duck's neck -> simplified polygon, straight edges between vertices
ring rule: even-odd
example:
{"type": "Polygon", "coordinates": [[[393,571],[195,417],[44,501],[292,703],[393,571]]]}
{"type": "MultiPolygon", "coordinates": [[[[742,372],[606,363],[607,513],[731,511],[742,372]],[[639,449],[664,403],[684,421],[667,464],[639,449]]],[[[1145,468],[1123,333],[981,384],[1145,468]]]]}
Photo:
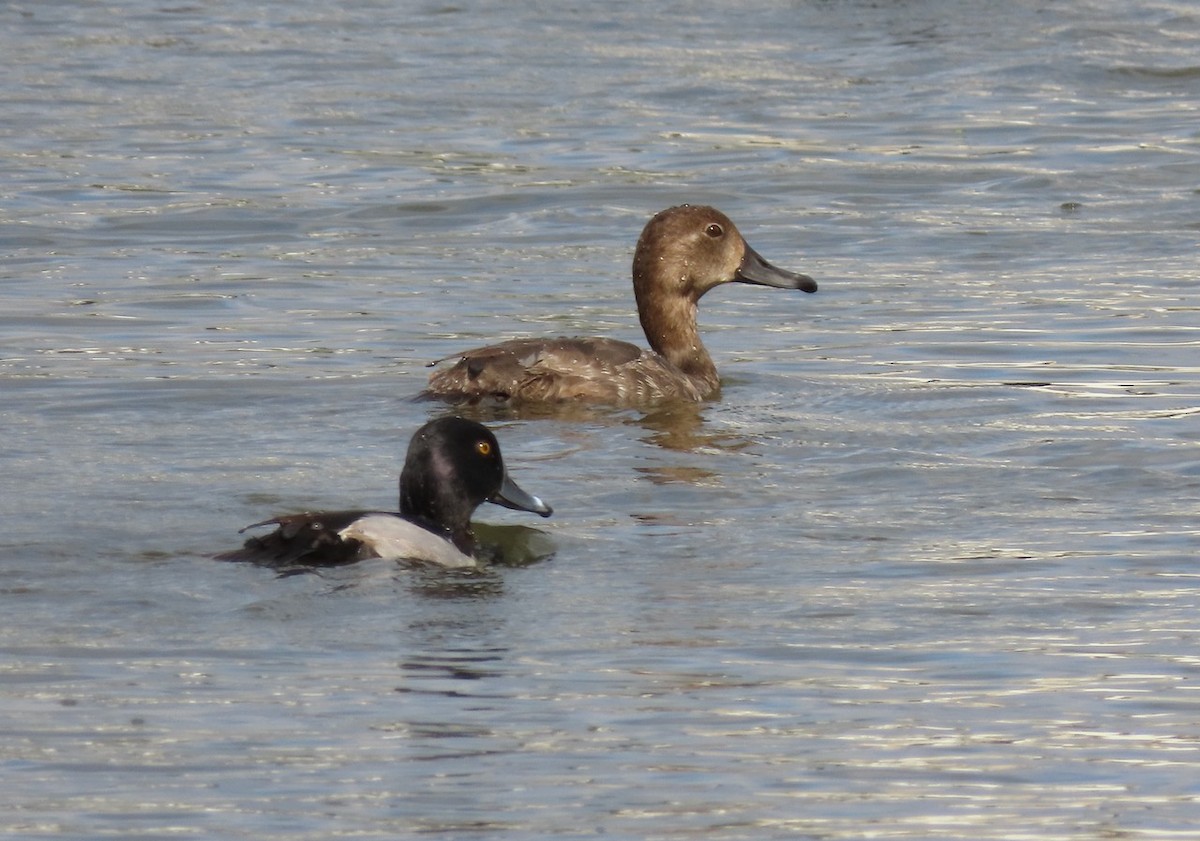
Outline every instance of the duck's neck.
{"type": "Polygon", "coordinates": [[[412,518],[420,522],[431,531],[445,535],[462,553],[470,555],[476,542],[470,526],[470,510],[465,507],[461,500],[437,486],[425,488],[422,492],[416,493],[402,483],[400,498],[400,512],[403,516],[412,518]]]}
{"type": "Polygon", "coordinates": [[[719,387],[719,377],[715,366],[700,337],[697,322],[697,302],[684,295],[667,296],[642,293],[645,286],[634,281],[640,320],[649,346],[689,378],[701,384],[705,393],[711,393],[719,387]]]}
{"type": "Polygon", "coordinates": [[[432,521],[420,516],[414,518],[429,530],[446,538],[462,553],[469,556],[474,552],[476,541],[469,521],[454,528],[450,528],[438,525],[436,521],[432,521]]]}

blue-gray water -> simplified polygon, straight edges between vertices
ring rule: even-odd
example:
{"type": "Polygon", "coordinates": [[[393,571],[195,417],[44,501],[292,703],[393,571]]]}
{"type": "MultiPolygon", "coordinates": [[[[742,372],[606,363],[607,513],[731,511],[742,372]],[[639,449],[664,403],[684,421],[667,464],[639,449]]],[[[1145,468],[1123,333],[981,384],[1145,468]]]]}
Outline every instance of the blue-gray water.
{"type": "Polygon", "coordinates": [[[618,838],[1194,838],[1200,817],[1200,526],[1200,249],[1200,12],[1192,2],[874,0],[642,4],[199,3],[28,3],[0,11],[0,293],[0,524],[0,832],[12,839],[618,838]],[[390,504],[408,435],[442,407],[408,400],[423,386],[428,361],[492,337],[600,333],[641,341],[627,279],[633,241],[652,212],[685,201],[719,205],[767,259],[820,280],[815,297],[741,286],[711,293],[700,320],[726,384],[721,400],[690,413],[595,412],[493,419],[515,478],[558,509],[549,522],[487,505],[478,520],[541,529],[555,553],[542,562],[456,576],[376,562],[290,578],[206,557],[238,544],[237,528],[283,510],[390,504]]]}

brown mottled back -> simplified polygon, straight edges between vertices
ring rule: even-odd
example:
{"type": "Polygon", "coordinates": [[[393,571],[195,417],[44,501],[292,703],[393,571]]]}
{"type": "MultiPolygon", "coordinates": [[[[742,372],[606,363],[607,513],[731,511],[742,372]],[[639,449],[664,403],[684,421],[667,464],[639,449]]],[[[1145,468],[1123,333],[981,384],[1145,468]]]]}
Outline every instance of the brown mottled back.
{"type": "Polygon", "coordinates": [[[474,402],[483,400],[543,402],[552,403],[578,401],[616,405],[637,405],[655,400],[672,399],[697,400],[703,398],[689,381],[679,378],[677,372],[659,355],[626,342],[601,338],[559,338],[552,339],[517,339],[465,352],[455,364],[432,374],[427,394],[446,399],[474,402]],[[664,390],[663,383],[674,384],[677,388],[664,390]]]}

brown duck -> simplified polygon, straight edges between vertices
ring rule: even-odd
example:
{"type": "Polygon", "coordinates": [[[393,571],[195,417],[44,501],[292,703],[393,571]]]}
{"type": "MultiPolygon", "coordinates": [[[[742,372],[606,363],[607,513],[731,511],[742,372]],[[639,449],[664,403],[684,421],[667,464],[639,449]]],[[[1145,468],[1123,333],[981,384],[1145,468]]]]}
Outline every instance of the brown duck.
{"type": "Polygon", "coordinates": [[[669,400],[701,401],[715,395],[721,385],[717,370],[699,335],[696,316],[699,299],[712,288],[730,281],[815,292],[818,284],[807,275],[781,270],[766,261],[747,244],[731,220],[713,207],[684,205],[661,211],[647,223],[638,241],[632,265],[633,285],[640,320],[651,351],[626,342],[604,338],[517,339],[467,351],[442,360],[458,359],[453,365],[433,373],[423,396],[458,402],[552,402],[579,401],[626,406],[651,404],[669,400]]]}

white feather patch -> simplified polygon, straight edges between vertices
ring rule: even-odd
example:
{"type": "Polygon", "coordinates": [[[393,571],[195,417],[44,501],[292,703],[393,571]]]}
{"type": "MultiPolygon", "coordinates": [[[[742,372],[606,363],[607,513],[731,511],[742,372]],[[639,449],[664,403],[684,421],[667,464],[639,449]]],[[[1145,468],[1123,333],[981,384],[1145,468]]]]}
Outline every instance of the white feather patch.
{"type": "Polygon", "coordinates": [[[463,553],[449,541],[399,517],[383,514],[371,514],[359,518],[338,533],[342,538],[358,540],[384,559],[401,559],[425,561],[448,567],[472,567],[478,565],[475,559],[463,553]]]}

